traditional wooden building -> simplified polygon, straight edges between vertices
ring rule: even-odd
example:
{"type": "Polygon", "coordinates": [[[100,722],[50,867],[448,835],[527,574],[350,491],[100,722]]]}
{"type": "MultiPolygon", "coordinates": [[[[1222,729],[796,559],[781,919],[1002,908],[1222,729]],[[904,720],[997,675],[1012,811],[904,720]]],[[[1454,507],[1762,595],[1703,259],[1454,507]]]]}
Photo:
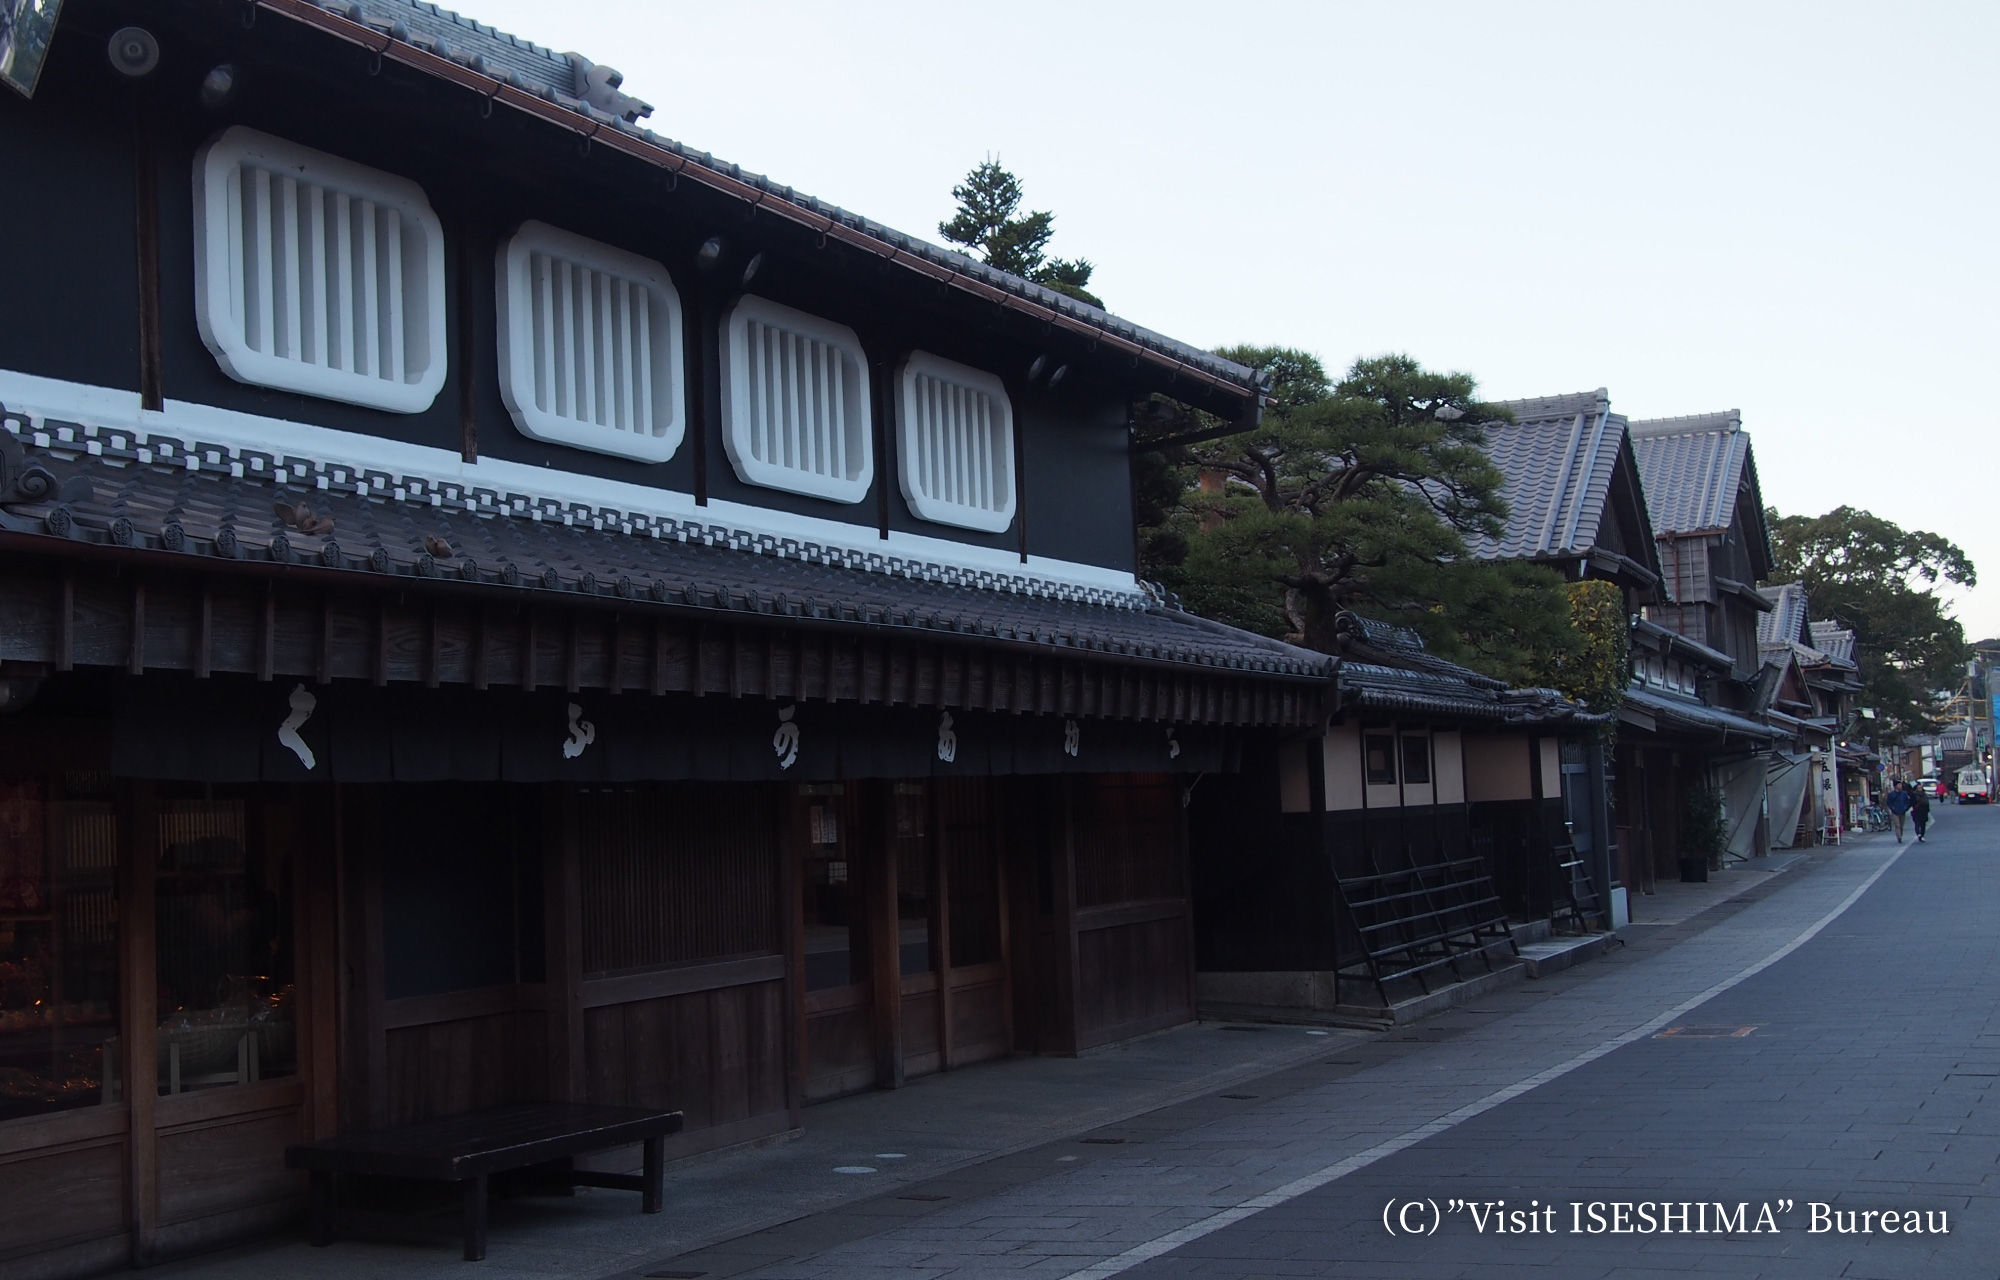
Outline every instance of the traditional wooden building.
{"type": "Polygon", "coordinates": [[[1630,424],[1665,578],[1664,600],[1645,609],[1646,619],[1680,638],[1660,651],[1657,683],[1637,667],[1628,723],[1637,728],[1629,770],[1620,761],[1621,807],[1634,831],[1647,831],[1654,875],[1679,874],[1684,853],[1678,837],[1682,812],[1695,795],[1712,793],[1722,798],[1730,857],[1753,857],[1770,847],[1764,800],[1771,742],[1779,735],[1765,723],[1756,698],[1761,659],[1757,644],[1759,618],[1771,607],[1756,587],[1775,564],[1751,444],[1736,410],[1630,424]]]}
{"type": "Polygon", "coordinates": [[[1290,1010],[1378,1017],[1385,1007],[1490,968],[1513,951],[1512,924],[1554,918],[1568,927],[1604,927],[1601,895],[1571,836],[1602,798],[1585,747],[1611,717],[1578,707],[1549,690],[1518,689],[1428,654],[1414,631],[1344,613],[1337,621],[1341,650],[1333,712],[1324,726],[1269,743],[1237,773],[1203,781],[1192,793],[1190,818],[1199,988],[1204,1005],[1223,1013],[1282,1016],[1290,1010]]]}
{"type": "Polygon", "coordinates": [[[1255,373],[649,133],[615,72],[408,0],[333,5],[69,0],[30,95],[0,91],[0,241],[0,830],[0,1275],[64,1276],[183,1253],[291,1221],[303,1186],[281,1163],[285,1144],[531,1099],[615,1101],[684,1111],[682,1155],[796,1129],[809,1102],[1017,1051],[1070,1053],[1192,1017],[1194,975],[1184,811],[1188,793],[1326,721],[1332,659],[1188,617],[1134,581],[1129,406],[1158,392],[1245,424],[1259,412],[1255,373]]]}
{"type": "MultiPolygon", "coordinates": [[[[1487,452],[1502,476],[1510,514],[1500,536],[1472,539],[1472,554],[1490,560],[1524,560],[1550,567],[1572,582],[1603,581],[1618,588],[1626,615],[1637,620],[1645,608],[1663,601],[1662,566],[1626,417],[1612,410],[1608,388],[1588,392],[1503,402],[1516,421],[1487,424],[1487,452]]],[[[1629,895],[1635,882],[1650,886],[1650,874],[1633,875],[1632,833],[1615,803],[1619,758],[1607,754],[1602,740],[1576,744],[1585,761],[1569,790],[1593,786],[1596,802],[1573,803],[1572,838],[1601,890],[1610,923],[1621,926],[1629,917],[1629,895]]],[[[1634,634],[1634,648],[1646,643],[1634,634]]]]}
{"type": "Polygon", "coordinates": [[[1847,798],[1850,793],[1866,804],[1866,753],[1843,743],[1853,725],[1861,685],[1854,633],[1830,621],[1811,621],[1809,594],[1802,582],[1763,587],[1760,592],[1773,606],[1759,621],[1760,677],[1755,692],[1763,718],[1778,734],[1768,778],[1771,846],[1790,847],[1838,839],[1843,828],[1859,820],[1847,798]]]}

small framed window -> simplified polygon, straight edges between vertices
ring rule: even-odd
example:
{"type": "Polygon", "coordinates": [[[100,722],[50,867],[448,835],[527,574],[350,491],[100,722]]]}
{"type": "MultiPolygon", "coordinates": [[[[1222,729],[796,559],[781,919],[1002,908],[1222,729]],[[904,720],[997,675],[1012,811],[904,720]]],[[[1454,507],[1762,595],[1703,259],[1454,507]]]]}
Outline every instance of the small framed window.
{"type": "Polygon", "coordinates": [[[226,130],[197,154],[194,172],[196,307],[199,334],[226,373],[240,382],[402,413],[428,409],[443,386],[447,370],[442,229],[421,188],[414,182],[239,126],[226,130]]]}
{"type": "Polygon", "coordinates": [[[518,428],[533,439],[654,463],[667,461],[676,451],[684,433],[682,308],[668,273],[660,263],[530,220],[502,245],[497,260],[498,343],[502,396],[518,428]]]}
{"type": "Polygon", "coordinates": [[[1395,737],[1390,734],[1370,734],[1364,735],[1364,767],[1367,785],[1395,785],[1397,781],[1396,748],[1395,737]]]}
{"type": "Polygon", "coordinates": [[[848,503],[861,502],[873,479],[869,373],[859,339],[851,329],[753,295],[746,295],[733,306],[723,321],[722,394],[726,452],[738,476],[747,483],[848,503]]]}
{"type": "Polygon", "coordinates": [[[1403,783],[1411,785],[1428,785],[1431,779],[1430,739],[1425,734],[1406,734],[1401,737],[1403,783]]]}
{"type": "Polygon", "coordinates": [[[897,465],[902,492],[912,511],[923,520],[988,532],[1000,532],[1010,525],[1015,507],[1012,406],[999,377],[919,351],[907,360],[898,374],[897,465]]]}

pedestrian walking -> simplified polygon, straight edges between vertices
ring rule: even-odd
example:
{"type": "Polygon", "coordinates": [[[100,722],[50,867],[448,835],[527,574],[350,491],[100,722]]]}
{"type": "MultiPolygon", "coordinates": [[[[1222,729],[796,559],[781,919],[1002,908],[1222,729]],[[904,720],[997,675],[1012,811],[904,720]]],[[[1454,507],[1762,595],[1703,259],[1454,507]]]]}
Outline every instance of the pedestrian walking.
{"type": "Polygon", "coordinates": [[[1930,800],[1919,787],[1912,794],[1912,802],[1911,815],[1917,842],[1926,842],[1926,830],[1930,820],[1930,800]]]}
{"type": "Polygon", "coordinates": [[[1906,818],[1912,808],[1911,795],[1907,781],[1899,781],[1889,792],[1885,801],[1885,806],[1889,813],[1897,844],[1903,843],[1906,818]]]}

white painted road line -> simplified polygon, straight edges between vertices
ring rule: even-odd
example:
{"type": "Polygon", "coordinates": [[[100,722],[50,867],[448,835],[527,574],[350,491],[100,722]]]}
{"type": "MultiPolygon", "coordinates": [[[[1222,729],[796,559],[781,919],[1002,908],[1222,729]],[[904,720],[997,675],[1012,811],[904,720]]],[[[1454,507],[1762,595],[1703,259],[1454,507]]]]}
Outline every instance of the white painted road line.
{"type": "Polygon", "coordinates": [[[1270,1208],[1277,1207],[1426,1140],[1663,1029],[1701,1005],[1771,967],[1806,944],[1853,906],[1910,846],[1901,846],[1838,905],[1778,949],[1641,1025],[1380,1144],[1087,1267],[1068,1274],[1065,1280],[1094,1280],[1114,1276],[1270,1208]]]}

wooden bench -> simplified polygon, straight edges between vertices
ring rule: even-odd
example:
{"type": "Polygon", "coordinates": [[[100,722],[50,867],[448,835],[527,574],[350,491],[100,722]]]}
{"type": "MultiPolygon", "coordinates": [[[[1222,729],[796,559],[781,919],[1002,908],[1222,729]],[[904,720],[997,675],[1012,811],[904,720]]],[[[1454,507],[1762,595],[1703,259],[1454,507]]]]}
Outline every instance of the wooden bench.
{"type": "Polygon", "coordinates": [[[331,1243],[336,1213],[336,1175],[378,1176],[455,1183],[461,1187],[465,1260],[476,1261],[485,1258],[489,1177],[502,1173],[546,1166],[554,1179],[576,1185],[640,1191],[642,1213],[658,1213],[662,1207],[663,1139],[682,1129],[682,1113],[623,1107],[560,1103],[535,1103],[514,1105],[405,1127],[287,1147],[286,1167],[311,1172],[310,1229],[313,1246],[331,1243]],[[601,1173],[558,1166],[555,1162],[638,1143],[643,1144],[643,1172],[638,1175],[601,1173]]]}

